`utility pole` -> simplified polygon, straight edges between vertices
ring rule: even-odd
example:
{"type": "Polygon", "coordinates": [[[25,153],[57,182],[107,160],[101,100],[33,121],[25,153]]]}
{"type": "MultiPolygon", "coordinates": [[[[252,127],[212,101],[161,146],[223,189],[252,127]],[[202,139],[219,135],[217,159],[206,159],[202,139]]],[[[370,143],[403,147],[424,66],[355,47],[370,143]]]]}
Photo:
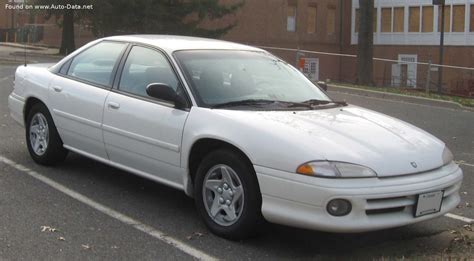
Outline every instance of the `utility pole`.
{"type": "MultiPolygon", "coordinates": [[[[343,48],[344,39],[343,38],[343,32],[344,26],[343,22],[344,22],[343,18],[344,12],[344,0],[339,0],[339,10],[340,8],[339,15],[339,53],[342,54],[343,48]]],[[[342,59],[343,59],[340,55],[339,57],[339,77],[338,81],[341,82],[342,82],[342,59]]]]}
{"type": "Polygon", "coordinates": [[[442,65],[438,67],[438,93],[440,94],[442,93],[443,75],[443,68],[442,66],[444,62],[444,43],[445,23],[445,0],[433,0],[433,5],[438,5],[441,9],[441,18],[440,39],[439,60],[439,65],[442,65]]]}

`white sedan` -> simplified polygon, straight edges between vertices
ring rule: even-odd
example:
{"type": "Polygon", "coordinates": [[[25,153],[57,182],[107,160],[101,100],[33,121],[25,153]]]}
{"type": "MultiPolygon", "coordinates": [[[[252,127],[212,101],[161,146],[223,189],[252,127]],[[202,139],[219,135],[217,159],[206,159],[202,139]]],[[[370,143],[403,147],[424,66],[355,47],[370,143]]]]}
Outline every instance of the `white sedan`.
{"type": "Polygon", "coordinates": [[[208,228],[217,235],[232,239],[241,239],[253,234],[264,220],[295,227],[334,232],[361,232],[405,225],[441,216],[454,208],[460,202],[459,191],[463,176],[451,153],[444,143],[428,133],[400,120],[366,109],[331,100],[322,89],[289,64],[261,49],[223,41],[175,36],[136,35],[110,37],[91,42],[55,64],[38,64],[17,67],[14,89],[9,98],[10,115],[26,129],[26,143],[31,157],[39,164],[52,165],[65,159],[68,150],[181,190],[195,199],[197,209],[208,228]]]}

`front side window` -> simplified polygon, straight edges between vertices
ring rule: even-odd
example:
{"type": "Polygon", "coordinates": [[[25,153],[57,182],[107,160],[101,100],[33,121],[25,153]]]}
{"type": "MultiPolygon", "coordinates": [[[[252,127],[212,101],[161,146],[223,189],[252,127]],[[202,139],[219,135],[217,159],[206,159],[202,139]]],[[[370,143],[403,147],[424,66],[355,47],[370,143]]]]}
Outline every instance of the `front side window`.
{"type": "Polygon", "coordinates": [[[213,107],[219,104],[249,100],[265,100],[285,102],[302,102],[313,99],[315,100],[330,101],[328,97],[299,71],[285,62],[269,54],[261,52],[222,50],[194,50],[175,52],[175,55],[202,107],[213,107]]]}
{"type": "Polygon", "coordinates": [[[74,58],[69,68],[67,75],[96,84],[106,86],[110,86],[113,70],[122,52],[126,46],[126,43],[110,42],[102,42],[93,46],[79,54],[74,58]]]}
{"type": "Polygon", "coordinates": [[[156,83],[165,83],[176,91],[178,88],[179,82],[171,66],[165,56],[158,51],[147,48],[138,46],[134,46],[131,50],[128,56],[123,69],[119,85],[119,90],[141,96],[147,97],[146,88],[149,84],[156,83]]]}

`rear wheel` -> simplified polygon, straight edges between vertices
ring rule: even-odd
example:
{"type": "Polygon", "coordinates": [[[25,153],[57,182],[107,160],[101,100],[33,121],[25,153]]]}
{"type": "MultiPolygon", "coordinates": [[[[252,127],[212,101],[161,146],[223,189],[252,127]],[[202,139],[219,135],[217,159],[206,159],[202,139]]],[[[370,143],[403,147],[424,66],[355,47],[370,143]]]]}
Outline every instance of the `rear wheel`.
{"type": "Polygon", "coordinates": [[[195,185],[195,199],[197,208],[205,223],[212,232],[223,237],[236,240],[245,238],[254,235],[263,220],[261,213],[261,196],[254,170],[250,163],[241,155],[230,150],[221,149],[210,153],[203,160],[200,165],[196,174],[195,185]]]}
{"type": "Polygon", "coordinates": [[[54,165],[64,160],[67,155],[68,151],[63,148],[63,144],[60,138],[48,109],[43,104],[37,103],[29,110],[26,122],[26,138],[28,150],[34,161],[42,165],[54,165]]]}

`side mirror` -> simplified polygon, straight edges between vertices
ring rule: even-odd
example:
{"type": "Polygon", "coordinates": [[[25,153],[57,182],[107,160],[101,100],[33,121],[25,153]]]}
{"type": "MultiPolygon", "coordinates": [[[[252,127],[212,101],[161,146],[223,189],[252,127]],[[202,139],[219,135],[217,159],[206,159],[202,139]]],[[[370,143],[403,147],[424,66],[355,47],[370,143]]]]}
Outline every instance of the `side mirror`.
{"type": "Polygon", "coordinates": [[[177,95],[176,91],[172,89],[169,85],[162,83],[150,83],[146,88],[146,93],[151,97],[162,100],[167,101],[174,103],[176,109],[182,109],[186,107],[186,103],[185,99],[178,95],[177,95]]]}
{"type": "Polygon", "coordinates": [[[317,85],[323,89],[325,91],[327,91],[328,90],[328,86],[327,86],[326,82],[322,81],[318,81],[317,84],[317,85]]]}

